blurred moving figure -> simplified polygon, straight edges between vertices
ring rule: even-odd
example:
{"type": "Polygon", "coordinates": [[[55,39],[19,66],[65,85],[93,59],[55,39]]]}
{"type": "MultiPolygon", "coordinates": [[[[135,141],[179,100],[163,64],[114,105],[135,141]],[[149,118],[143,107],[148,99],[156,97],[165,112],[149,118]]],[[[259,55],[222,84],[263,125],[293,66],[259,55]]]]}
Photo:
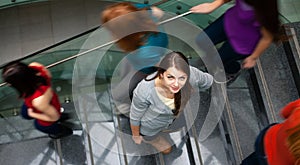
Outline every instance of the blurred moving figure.
{"type": "MultiPolygon", "coordinates": [[[[262,1],[258,0],[236,0],[234,6],[226,11],[221,17],[204,29],[204,33],[202,33],[197,37],[196,41],[199,46],[204,49],[206,39],[205,41],[206,34],[215,45],[224,42],[218,51],[224,66],[227,76],[227,80],[234,79],[239,75],[241,68],[239,60],[243,60],[242,67],[244,69],[248,69],[254,67],[256,63],[256,61],[266,49],[270,46],[273,41],[276,42],[285,38],[282,32],[283,30],[279,20],[278,6],[276,0],[266,0],[262,1]]],[[[231,0],[215,0],[212,2],[204,3],[193,7],[189,10],[195,13],[209,13],[231,0]]]]}
{"type": "Polygon", "coordinates": [[[128,113],[129,111],[130,100],[129,96],[132,92],[136,85],[141,80],[147,75],[155,71],[153,68],[160,60],[166,52],[166,48],[168,44],[168,39],[162,27],[157,25],[158,20],[163,16],[164,12],[156,7],[154,7],[142,4],[134,4],[127,2],[121,2],[107,7],[102,13],[102,20],[103,26],[109,30],[114,38],[118,40],[117,45],[122,51],[126,53],[125,62],[123,63],[121,76],[122,80],[114,87],[113,96],[114,100],[117,104],[118,110],[122,113],[128,113]],[[130,88],[126,87],[130,81],[132,82],[130,88]],[[138,73],[132,81],[132,76],[137,72],[138,73]]]}
{"type": "Polygon", "coordinates": [[[181,112],[183,112],[193,90],[194,87],[203,90],[210,88],[213,82],[213,78],[210,74],[202,72],[196,68],[189,66],[187,58],[181,52],[173,52],[166,55],[162,60],[157,68],[157,72],[150,75],[140,82],[134,91],[130,112],[130,121],[132,133],[132,138],[136,144],[141,144],[142,141],[149,143],[160,152],[167,154],[171,152],[171,143],[165,139],[164,133],[168,130],[176,130],[185,126],[185,122],[180,122],[181,126],[177,128],[172,127],[175,120],[183,116],[181,112]]]}
{"type": "Polygon", "coordinates": [[[21,111],[22,116],[26,119],[35,119],[34,122],[35,127],[40,131],[49,134],[49,137],[56,139],[66,136],[72,135],[73,131],[69,128],[60,124],[61,116],[60,110],[61,106],[57,96],[51,88],[51,75],[49,71],[42,65],[36,62],[30,63],[29,65],[19,62],[11,62],[5,66],[2,72],[2,76],[5,82],[9,84],[12,87],[16,89],[19,94],[19,97],[23,99],[25,103],[22,108],[21,111]]]}
{"type": "Polygon", "coordinates": [[[261,131],[256,140],[255,145],[255,151],[245,159],[243,160],[242,165],[300,165],[300,99],[292,102],[286,105],[281,111],[281,115],[285,120],[281,123],[277,123],[269,125],[269,126],[261,131]]]}

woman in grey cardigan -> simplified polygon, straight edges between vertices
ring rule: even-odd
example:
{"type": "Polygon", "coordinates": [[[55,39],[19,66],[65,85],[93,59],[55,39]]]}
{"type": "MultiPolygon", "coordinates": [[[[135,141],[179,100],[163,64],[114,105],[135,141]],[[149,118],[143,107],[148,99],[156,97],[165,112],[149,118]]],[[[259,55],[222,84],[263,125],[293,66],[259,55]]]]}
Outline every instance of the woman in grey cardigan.
{"type": "Polygon", "coordinates": [[[169,128],[169,127],[184,108],[190,96],[193,87],[197,87],[201,89],[207,89],[213,84],[213,78],[210,74],[202,72],[196,68],[189,66],[187,59],[181,52],[173,52],[168,54],[163,58],[158,67],[156,72],[150,75],[139,83],[134,91],[130,112],[130,122],[132,133],[132,138],[136,144],[141,144],[142,141],[150,143],[154,147],[160,152],[167,154],[171,152],[171,145],[166,139],[159,135],[160,132],[169,128]]]}

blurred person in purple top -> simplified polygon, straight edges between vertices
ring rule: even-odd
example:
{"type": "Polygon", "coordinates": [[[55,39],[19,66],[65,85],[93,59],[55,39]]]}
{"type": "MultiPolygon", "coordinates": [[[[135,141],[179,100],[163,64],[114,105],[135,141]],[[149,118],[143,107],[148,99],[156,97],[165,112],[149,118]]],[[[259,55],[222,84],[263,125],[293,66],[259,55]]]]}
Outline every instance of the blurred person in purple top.
{"type": "MultiPolygon", "coordinates": [[[[215,45],[224,42],[222,46],[217,50],[221,58],[227,75],[235,75],[235,78],[241,69],[241,66],[238,60],[243,60],[242,67],[244,69],[248,69],[253,67],[256,65],[256,61],[263,52],[270,46],[273,41],[277,42],[283,38],[281,25],[278,16],[278,6],[276,0],[236,0],[234,6],[229,9],[220,17],[210,25],[204,29],[205,34],[202,33],[197,36],[196,42],[200,47],[204,47],[206,41],[204,39],[206,35],[208,36],[215,45]]],[[[213,2],[203,3],[199,5],[195,6],[190,9],[193,13],[199,13],[206,14],[211,12],[231,0],[214,0],[213,2]]]]}

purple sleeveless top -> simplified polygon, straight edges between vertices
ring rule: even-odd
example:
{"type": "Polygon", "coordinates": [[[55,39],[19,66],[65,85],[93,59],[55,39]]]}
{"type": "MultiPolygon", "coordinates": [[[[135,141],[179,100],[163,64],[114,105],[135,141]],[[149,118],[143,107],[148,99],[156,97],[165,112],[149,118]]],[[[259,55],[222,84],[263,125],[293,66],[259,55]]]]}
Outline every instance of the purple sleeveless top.
{"type": "Polygon", "coordinates": [[[255,16],[255,14],[253,8],[247,4],[242,0],[236,0],[236,5],[226,11],[224,18],[224,28],[230,43],[236,52],[240,54],[249,55],[253,52],[258,42],[261,37],[260,28],[261,28],[260,24],[256,21],[255,16]]]}

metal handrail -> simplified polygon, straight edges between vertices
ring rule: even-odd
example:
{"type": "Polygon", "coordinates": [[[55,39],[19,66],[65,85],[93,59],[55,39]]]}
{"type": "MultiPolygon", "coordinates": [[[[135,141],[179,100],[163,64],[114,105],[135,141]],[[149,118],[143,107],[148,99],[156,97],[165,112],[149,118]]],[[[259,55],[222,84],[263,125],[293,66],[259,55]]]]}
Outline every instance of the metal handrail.
{"type": "Polygon", "coordinates": [[[174,20],[182,17],[188,15],[192,13],[192,11],[187,11],[189,12],[186,12],[182,14],[176,16],[165,20],[158,23],[158,25],[164,24],[174,20]]]}
{"type": "Polygon", "coordinates": [[[229,119],[228,121],[230,126],[232,130],[233,137],[236,151],[237,151],[237,155],[239,159],[237,160],[240,164],[243,159],[243,153],[241,147],[239,138],[236,126],[234,119],[233,114],[229,101],[226,91],[226,84],[221,84],[221,88],[223,95],[225,99],[225,108],[229,119]]]}
{"type": "MultiPolygon", "coordinates": [[[[50,68],[52,67],[68,61],[78,57],[86,54],[93,51],[107,46],[113,44],[117,42],[117,40],[112,40],[114,41],[111,41],[102,45],[100,45],[96,47],[80,53],[66,58],[62,60],[55,62],[47,66],[46,67],[46,68],[50,68]]],[[[165,20],[158,23],[158,25],[164,24],[179,18],[187,15],[192,13],[193,12],[190,11],[186,12],[182,14],[176,16],[165,20]]],[[[6,82],[2,83],[1,82],[0,87],[1,87],[7,84],[6,82]]]]}
{"type": "Polygon", "coordinates": [[[273,105],[270,92],[268,86],[262,67],[260,60],[261,59],[257,59],[257,63],[258,73],[261,79],[262,87],[264,91],[266,97],[266,101],[269,109],[271,120],[272,120],[271,123],[275,123],[278,122],[278,118],[277,118],[275,109],[273,105]]]}

